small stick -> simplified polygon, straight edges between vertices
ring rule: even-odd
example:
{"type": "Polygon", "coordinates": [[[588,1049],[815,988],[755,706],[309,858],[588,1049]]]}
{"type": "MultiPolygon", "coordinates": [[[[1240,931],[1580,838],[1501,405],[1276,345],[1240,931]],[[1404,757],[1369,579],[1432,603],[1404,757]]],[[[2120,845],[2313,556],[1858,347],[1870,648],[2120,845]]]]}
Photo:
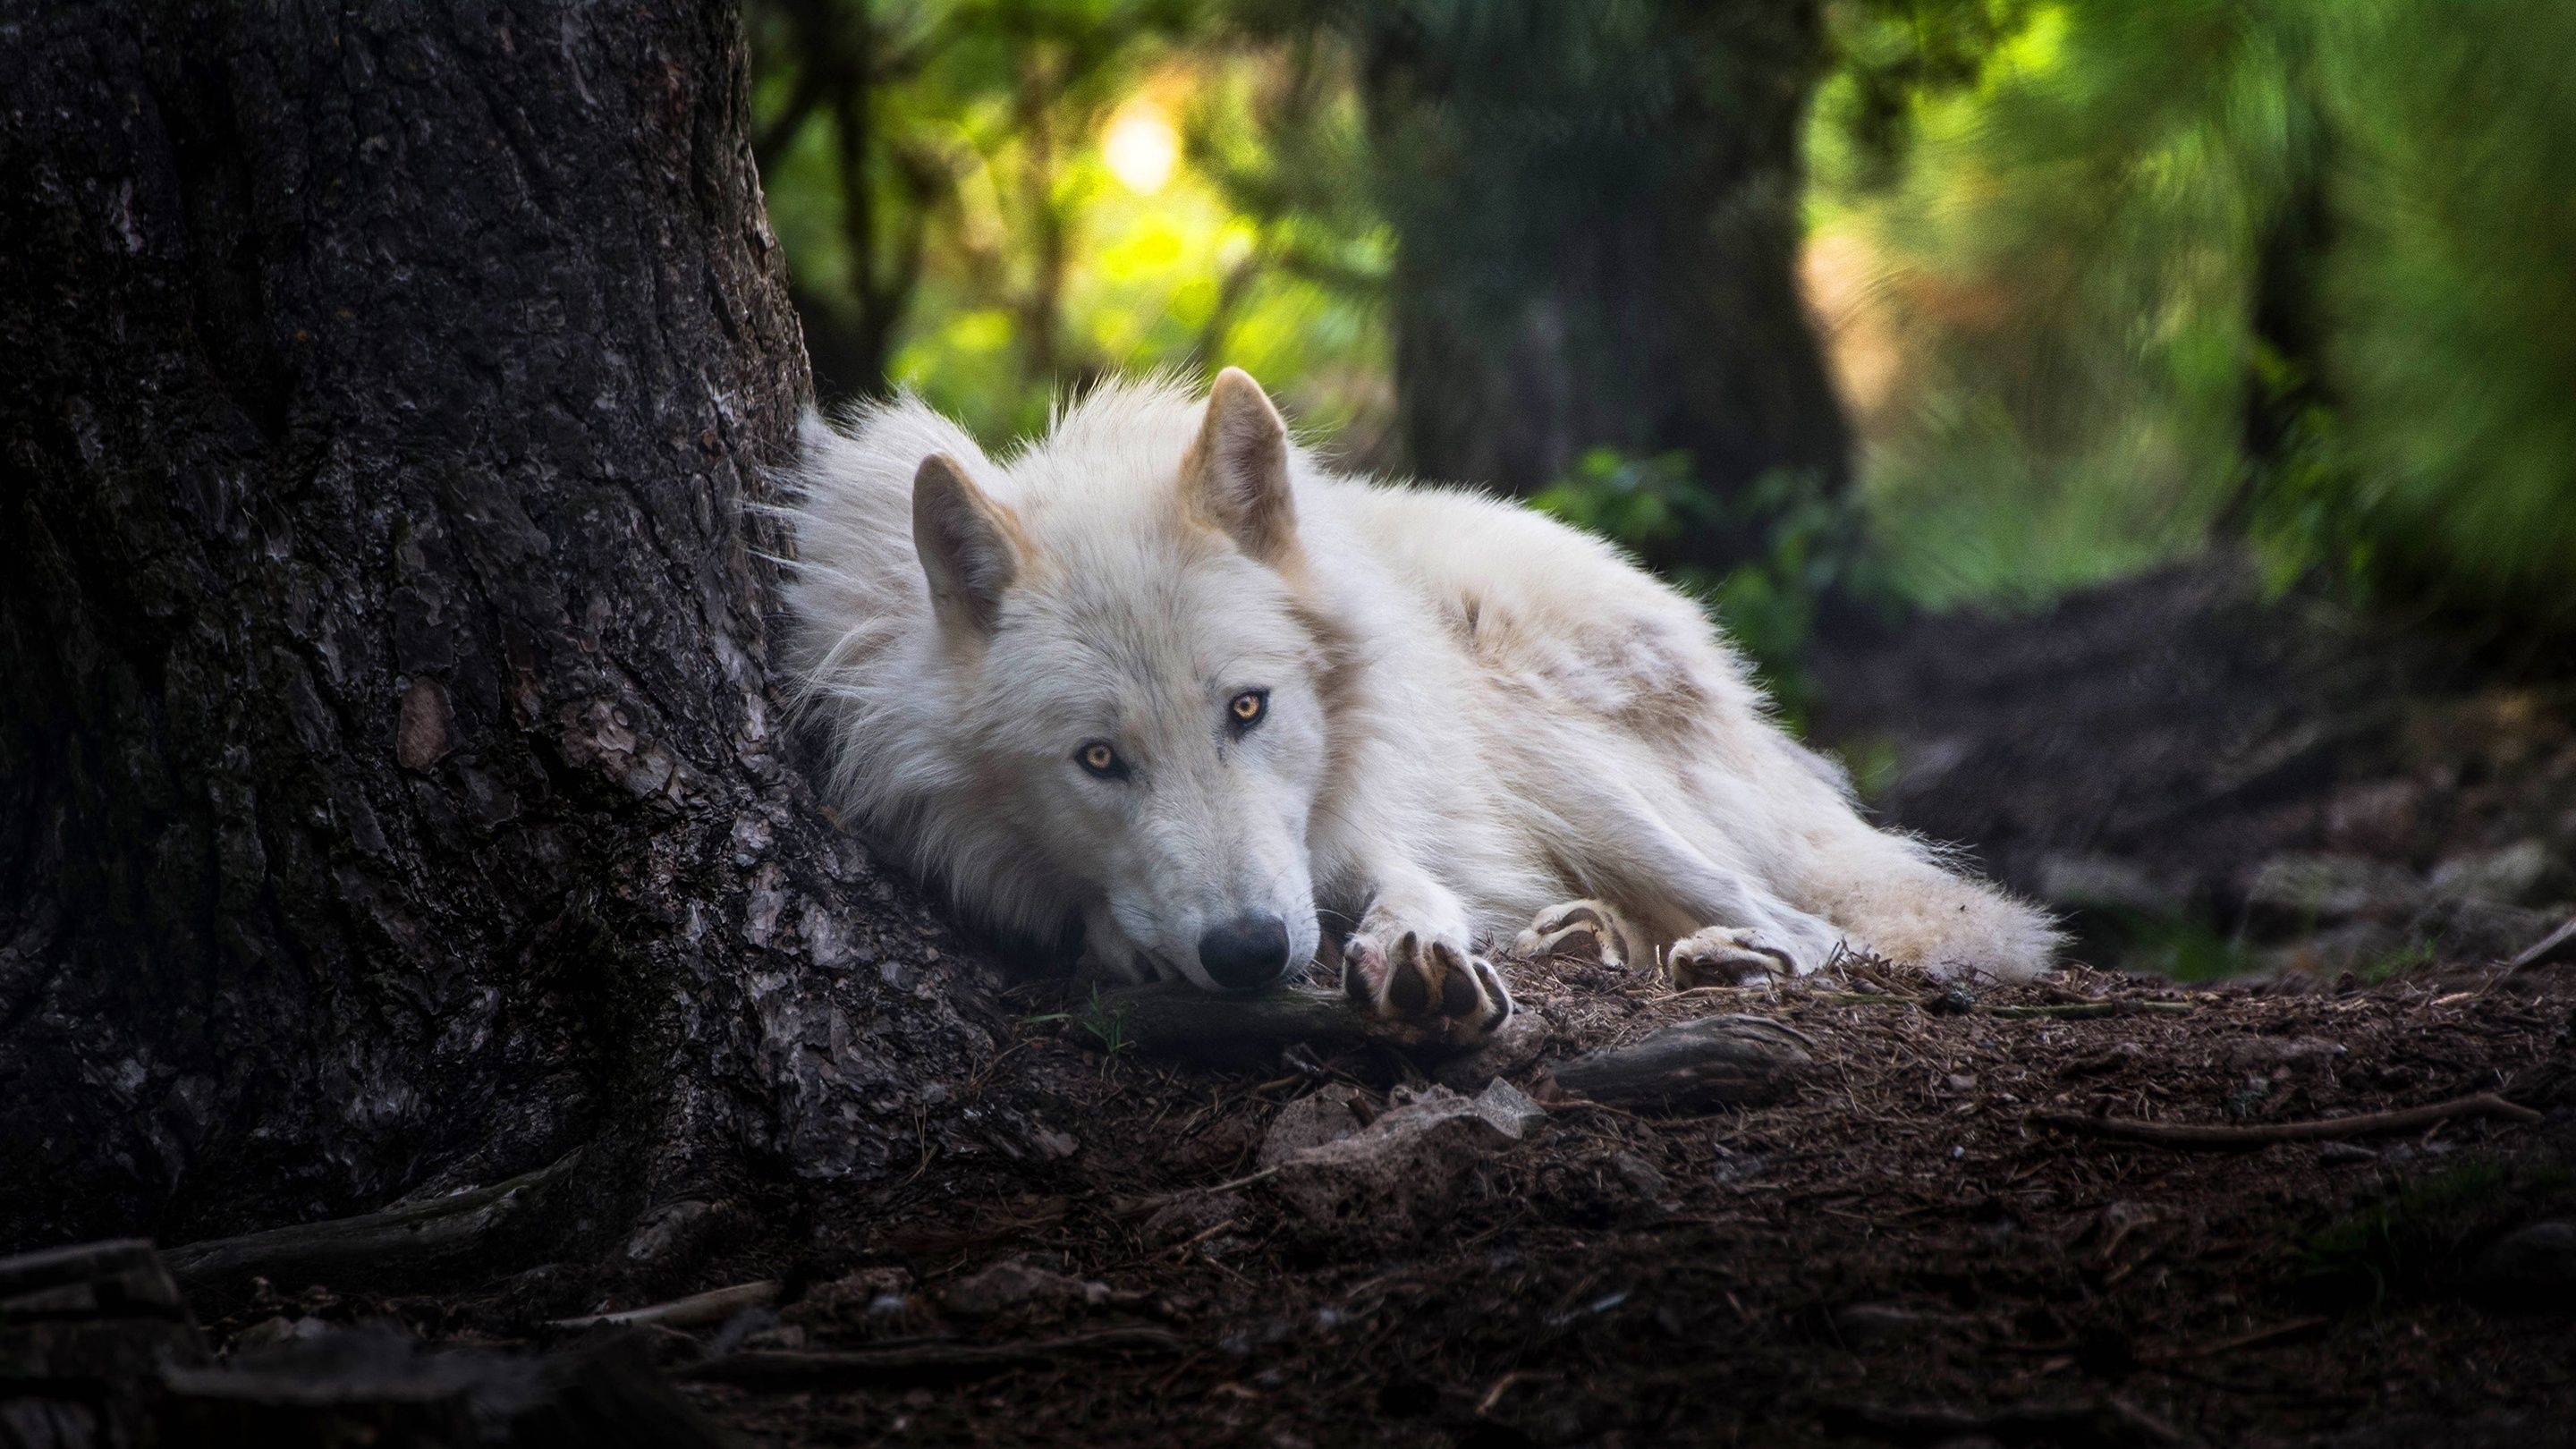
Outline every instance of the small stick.
{"type": "Polygon", "coordinates": [[[1189,1346],[1180,1336],[1160,1329],[1120,1328],[1049,1339],[997,1344],[922,1342],[843,1351],[740,1351],[670,1371],[671,1378],[726,1383],[748,1389],[787,1392],[880,1384],[975,1378],[1075,1357],[1181,1353],[1189,1346]]]}
{"type": "Polygon", "coordinates": [[[1475,1413],[1479,1418],[1489,1416],[1507,1392],[1516,1385],[1524,1383],[1539,1383],[1560,1381],[1564,1374],[1554,1372],[1523,1370],[1512,1370],[1499,1377],[1488,1389],[1476,1406],[1475,1413]]]}
{"type": "Polygon", "coordinates": [[[2235,1126],[2172,1123],[2065,1113],[2034,1113],[2033,1119],[2047,1125],[2175,1147],[2244,1148],[2278,1143],[2333,1140],[2381,1132],[2409,1130],[2460,1117],[2491,1116],[2524,1123],[2539,1122],[2544,1115],[2489,1092],[2423,1106],[2309,1121],[2235,1126]]]}
{"type": "Polygon", "coordinates": [[[767,1306],[779,1298],[782,1286],[778,1280],[762,1280],[708,1291],[657,1304],[627,1310],[553,1320],[547,1325],[554,1329],[576,1331],[601,1326],[657,1326],[681,1328],[721,1322],[746,1309],[767,1306]]]}
{"type": "Polygon", "coordinates": [[[476,1256],[539,1216],[553,1185],[571,1178],[583,1154],[578,1147],[547,1166],[491,1186],[401,1205],[378,1212],[197,1242],[162,1252],[171,1274],[195,1297],[229,1292],[258,1276],[295,1283],[364,1281],[373,1284],[428,1277],[480,1259],[476,1256]]]}
{"type": "Polygon", "coordinates": [[[2564,960],[2576,959],[2576,918],[2572,918],[2508,962],[2508,975],[2564,960]]]}
{"type": "Polygon", "coordinates": [[[2006,1018],[2048,1018],[2077,1020],[2115,1017],[2132,1014],[2187,1014],[2196,1008],[2189,1002],[2111,1000],[2045,1005],[1979,1007],[1979,1011],[1987,1015],[2006,1018]]]}
{"type": "Polygon", "coordinates": [[[2145,1361],[2155,1363],[2176,1362],[2225,1354],[2303,1333],[2328,1324],[2331,1320],[2322,1316],[2307,1316],[2293,1319],[2271,1326],[2184,1348],[2148,1356],[2145,1361]]]}

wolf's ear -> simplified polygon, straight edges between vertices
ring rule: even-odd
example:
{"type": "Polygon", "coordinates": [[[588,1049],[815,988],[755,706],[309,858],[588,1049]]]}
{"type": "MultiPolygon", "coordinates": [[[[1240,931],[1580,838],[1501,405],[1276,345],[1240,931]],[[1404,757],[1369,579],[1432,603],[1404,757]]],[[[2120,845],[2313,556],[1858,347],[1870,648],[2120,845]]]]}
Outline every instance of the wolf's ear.
{"type": "Polygon", "coordinates": [[[1288,442],[1285,424],[1258,383],[1242,370],[1230,367],[1220,373],[1211,391],[1202,427],[1183,460],[1180,483],[1187,506],[1230,537],[1253,558],[1276,566],[1294,552],[1296,540],[1295,504],[1289,477],[1288,442]]]}
{"type": "Polygon", "coordinates": [[[913,490],[913,526],[916,549],[926,576],[936,615],[944,626],[986,635],[991,631],[1005,590],[1020,573],[1021,562],[1007,515],[966,474],[961,466],[946,453],[931,453],[918,465],[913,490]]]}

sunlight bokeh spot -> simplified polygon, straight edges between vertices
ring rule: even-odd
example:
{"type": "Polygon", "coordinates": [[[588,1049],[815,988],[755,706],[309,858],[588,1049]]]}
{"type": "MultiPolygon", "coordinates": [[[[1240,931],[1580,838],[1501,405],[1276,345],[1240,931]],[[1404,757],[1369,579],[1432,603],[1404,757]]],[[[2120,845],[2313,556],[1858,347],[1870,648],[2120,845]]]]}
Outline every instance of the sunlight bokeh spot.
{"type": "Polygon", "coordinates": [[[1127,189],[1140,195],[1155,195],[1170,181],[1179,159],[1179,136],[1160,106],[1140,98],[1122,106],[1107,125],[1102,142],[1103,159],[1109,170],[1127,189]]]}

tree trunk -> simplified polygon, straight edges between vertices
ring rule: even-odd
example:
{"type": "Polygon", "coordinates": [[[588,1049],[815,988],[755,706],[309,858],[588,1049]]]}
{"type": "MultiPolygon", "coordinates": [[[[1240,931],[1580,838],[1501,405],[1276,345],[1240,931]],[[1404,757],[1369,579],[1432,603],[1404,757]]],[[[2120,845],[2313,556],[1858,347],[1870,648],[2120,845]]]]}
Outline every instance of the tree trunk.
{"type": "MultiPolygon", "coordinates": [[[[1363,60],[1382,204],[1398,236],[1394,307],[1400,433],[1415,472],[1530,492],[1567,476],[1584,450],[1605,446],[1637,456],[1686,451],[1702,485],[1730,494],[1772,470],[1807,470],[1833,491],[1849,474],[1849,437],[1796,283],[1802,172],[1800,136],[1823,51],[1814,3],[1598,7],[1530,2],[1505,6],[1407,6],[1372,12],[1363,60]]],[[[1665,563],[1733,563],[1747,540],[1710,534],[1683,542],[1665,563]]]]}
{"type": "MultiPolygon", "coordinates": [[[[742,506],[763,498],[809,383],[750,154],[739,20],[722,0],[360,7],[55,1],[0,23],[0,350],[10,369],[0,415],[0,1065],[0,1245],[136,1230],[170,1241],[348,1213],[542,1167],[583,1144],[580,1222],[595,1243],[649,1209],[718,1192],[744,1166],[869,1183],[958,1138],[957,1105],[917,1085],[962,1075],[996,1045],[974,979],[910,895],[815,818],[785,747],[766,634],[779,526],[742,506]]],[[[981,1140],[1013,1129],[987,1106],[981,1140]]]]}

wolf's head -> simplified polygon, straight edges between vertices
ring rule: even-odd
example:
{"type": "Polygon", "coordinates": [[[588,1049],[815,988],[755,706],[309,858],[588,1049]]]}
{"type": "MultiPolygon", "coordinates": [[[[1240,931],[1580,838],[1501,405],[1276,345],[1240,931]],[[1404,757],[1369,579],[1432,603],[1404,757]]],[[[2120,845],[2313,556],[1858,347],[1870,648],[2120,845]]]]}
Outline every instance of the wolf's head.
{"type": "Polygon", "coordinates": [[[1166,392],[1117,395],[1078,406],[1045,440],[997,465],[962,440],[918,458],[911,486],[911,538],[931,617],[907,684],[923,693],[907,712],[934,725],[924,736],[888,745],[936,756],[888,776],[915,784],[890,832],[911,835],[967,906],[1028,929],[1048,910],[1084,919],[1094,953],[1224,991],[1264,987],[1314,957],[1319,931],[1306,845],[1309,818],[1329,769],[1325,630],[1307,602],[1292,451],[1280,417],[1251,377],[1229,368],[1200,410],[1166,392]]]}

